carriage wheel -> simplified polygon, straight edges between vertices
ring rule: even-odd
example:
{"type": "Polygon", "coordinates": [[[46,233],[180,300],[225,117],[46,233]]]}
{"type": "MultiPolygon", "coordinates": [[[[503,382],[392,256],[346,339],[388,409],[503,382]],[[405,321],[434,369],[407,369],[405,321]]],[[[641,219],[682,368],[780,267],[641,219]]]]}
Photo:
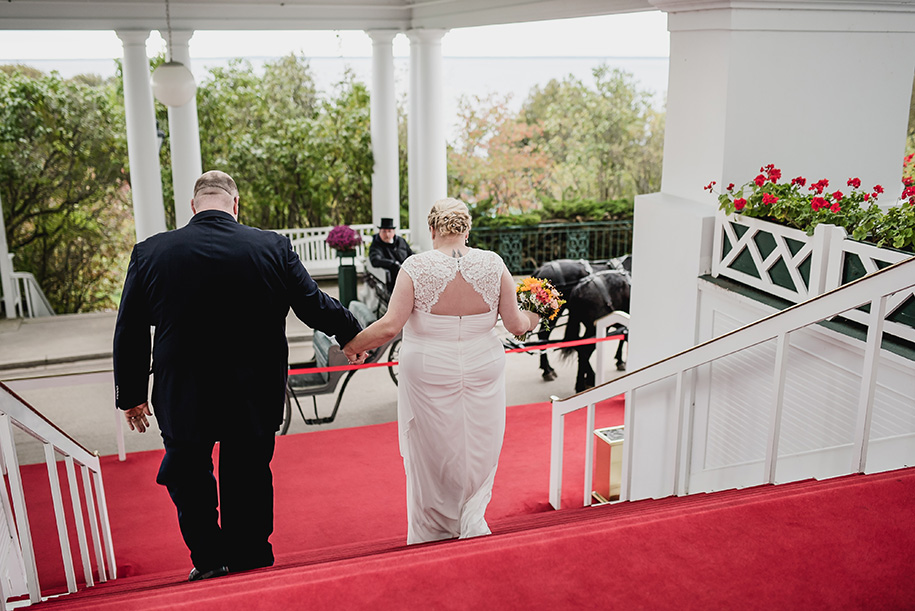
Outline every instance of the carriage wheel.
{"type": "MultiPolygon", "coordinates": [[[[399,351],[401,340],[396,338],[392,343],[389,351],[387,361],[399,361],[399,351]]],[[[395,365],[388,368],[389,373],[396,386],[398,383],[398,366],[395,365]]]]}
{"type": "Polygon", "coordinates": [[[290,425],[292,412],[291,410],[292,404],[292,399],[288,385],[285,392],[285,402],[282,422],[276,434],[278,436],[285,435],[288,431],[290,425]]]}

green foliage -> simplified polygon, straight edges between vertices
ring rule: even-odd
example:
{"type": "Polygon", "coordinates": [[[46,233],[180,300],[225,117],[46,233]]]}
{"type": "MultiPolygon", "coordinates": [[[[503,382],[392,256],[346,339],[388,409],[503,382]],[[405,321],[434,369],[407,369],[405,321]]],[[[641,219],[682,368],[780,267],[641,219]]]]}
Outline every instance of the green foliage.
{"type": "Polygon", "coordinates": [[[652,109],[650,96],[638,90],[630,74],[600,66],[594,70],[593,86],[571,76],[534,88],[518,113],[508,110],[509,99],[495,96],[461,99],[458,111],[459,135],[449,148],[449,192],[469,202],[487,202],[487,211],[477,223],[499,226],[532,222],[534,218],[565,220],[607,220],[631,218],[631,202],[636,194],[658,191],[660,184],[665,114],[652,109]],[[496,220],[497,215],[511,215],[504,220],[496,220]]]}
{"type": "Polygon", "coordinates": [[[582,222],[589,221],[614,220],[632,220],[634,207],[632,199],[618,199],[607,201],[583,200],[560,201],[554,200],[543,200],[544,215],[548,219],[582,222]]]}
{"type": "Polygon", "coordinates": [[[548,192],[556,199],[594,199],[603,201],[655,191],[659,188],[663,141],[663,116],[651,107],[651,96],[638,90],[631,74],[603,65],[593,70],[594,82],[593,88],[570,75],[561,81],[553,80],[542,88],[534,88],[524,105],[522,116],[528,124],[538,126],[542,132],[540,137],[541,147],[553,159],[548,192]]]}
{"type": "MultiPolygon", "coordinates": [[[[737,186],[730,184],[718,195],[719,207],[725,214],[739,213],[749,217],[755,217],[802,230],[811,236],[819,223],[826,223],[842,227],[853,239],[869,241],[880,247],[887,246],[915,253],[915,179],[904,177],[903,200],[897,206],[884,209],[877,204],[877,198],[885,191],[881,185],[876,185],[871,189],[861,189],[862,182],[857,178],[849,178],[844,186],[830,190],[828,179],[822,179],[808,186],[806,178],[800,176],[781,183],[782,171],[771,164],[760,168],[760,174],[743,185],[737,186]]],[[[704,188],[713,193],[716,182],[712,181],[704,188]]],[[[907,157],[904,165],[908,166],[912,159],[907,157]]]]}
{"type": "Polygon", "coordinates": [[[64,80],[55,74],[48,76],[36,71],[5,67],[0,73],[0,192],[10,251],[15,254],[15,269],[32,272],[58,312],[78,312],[114,307],[112,296],[118,291],[131,240],[132,217],[126,193],[126,146],[123,138],[114,136],[124,131],[123,114],[114,103],[116,84],[86,77],[64,80]]]}
{"type": "Polygon", "coordinates": [[[307,60],[292,55],[265,64],[263,75],[258,75],[248,61],[234,59],[227,68],[215,68],[198,89],[198,109],[204,169],[221,169],[232,175],[238,184],[242,203],[239,220],[263,228],[306,227],[370,222],[371,216],[371,176],[373,164],[369,120],[369,99],[367,89],[348,72],[325,99],[319,98],[307,60]]]}

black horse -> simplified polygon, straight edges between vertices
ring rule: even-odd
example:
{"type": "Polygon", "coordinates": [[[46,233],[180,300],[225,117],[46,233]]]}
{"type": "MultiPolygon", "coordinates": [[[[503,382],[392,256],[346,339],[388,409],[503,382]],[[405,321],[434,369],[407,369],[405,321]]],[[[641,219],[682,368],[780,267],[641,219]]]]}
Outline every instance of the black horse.
{"type": "MultiPolygon", "coordinates": [[[[569,317],[564,340],[572,340],[596,335],[595,320],[615,310],[629,311],[629,274],[631,270],[631,255],[619,258],[602,261],[592,261],[564,259],[548,262],[533,272],[534,277],[548,279],[563,295],[567,302],[560,311],[569,310],[569,317]],[[579,335],[581,325],[585,326],[585,335],[579,335]]],[[[595,349],[593,345],[564,350],[565,355],[577,350],[579,357],[579,368],[576,386],[576,392],[594,385],[594,373],[588,360],[595,349]]],[[[539,359],[543,378],[548,381],[556,378],[557,374],[550,364],[545,350],[539,359]]],[[[623,342],[620,343],[616,356],[618,370],[625,367],[622,357],[623,342]]],[[[548,341],[549,331],[540,330],[537,337],[542,341],[548,341]]]]}

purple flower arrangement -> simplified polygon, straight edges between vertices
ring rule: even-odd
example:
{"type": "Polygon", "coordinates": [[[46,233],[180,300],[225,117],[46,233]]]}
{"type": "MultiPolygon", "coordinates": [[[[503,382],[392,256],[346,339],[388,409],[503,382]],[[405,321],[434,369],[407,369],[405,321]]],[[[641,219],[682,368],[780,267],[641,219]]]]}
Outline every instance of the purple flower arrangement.
{"type": "Polygon", "coordinates": [[[347,251],[352,250],[363,242],[361,234],[346,225],[338,225],[331,229],[326,239],[326,243],[333,248],[339,251],[347,251]]]}

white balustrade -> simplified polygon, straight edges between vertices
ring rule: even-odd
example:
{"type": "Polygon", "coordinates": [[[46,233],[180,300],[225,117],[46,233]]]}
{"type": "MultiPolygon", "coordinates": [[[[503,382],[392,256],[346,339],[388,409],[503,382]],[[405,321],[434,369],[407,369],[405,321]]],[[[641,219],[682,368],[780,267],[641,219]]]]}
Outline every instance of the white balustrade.
{"type": "MultiPolygon", "coordinates": [[[[561,503],[564,416],[580,409],[592,409],[595,403],[669,379],[676,379],[677,446],[673,455],[673,486],[669,492],[680,495],[689,492],[690,460],[692,453],[694,416],[692,412],[695,391],[690,379],[703,366],[772,340],[776,342],[773,370],[773,384],[765,455],[759,480],[775,484],[776,463],[779,458],[778,442],[782,425],[782,406],[791,334],[863,305],[869,305],[868,331],[861,360],[861,377],[856,424],[852,442],[852,458],[843,473],[861,473],[866,471],[879,358],[890,297],[901,292],[908,293],[915,287],[915,259],[908,259],[698,345],[692,348],[565,399],[553,398],[549,499],[552,506],[559,510],[561,503]]],[[[638,401],[627,403],[620,500],[628,500],[631,487],[633,448],[635,443],[652,442],[638,438],[638,401]]],[[[585,499],[590,497],[590,477],[586,474],[585,499]]],[[[887,468],[903,468],[910,458],[901,458],[902,462],[887,468]]],[[[590,441],[594,422],[589,418],[587,434],[590,441]]]]}
{"type": "Polygon", "coordinates": [[[58,454],[64,457],[85,582],[88,587],[95,584],[83,520],[89,519],[99,581],[116,578],[117,572],[99,459],[57,427],[0,382],[0,446],[10,497],[5,496],[6,486],[2,486],[0,499],[5,517],[0,517],[0,523],[5,521],[10,534],[0,537],[0,567],[0,595],[5,606],[8,598],[27,594],[29,604],[41,601],[41,594],[30,525],[12,428],[14,426],[43,443],[68,592],[73,593],[77,588],[56,458],[58,454]],[[81,471],[85,506],[80,497],[75,467],[78,463],[81,471]]]}

